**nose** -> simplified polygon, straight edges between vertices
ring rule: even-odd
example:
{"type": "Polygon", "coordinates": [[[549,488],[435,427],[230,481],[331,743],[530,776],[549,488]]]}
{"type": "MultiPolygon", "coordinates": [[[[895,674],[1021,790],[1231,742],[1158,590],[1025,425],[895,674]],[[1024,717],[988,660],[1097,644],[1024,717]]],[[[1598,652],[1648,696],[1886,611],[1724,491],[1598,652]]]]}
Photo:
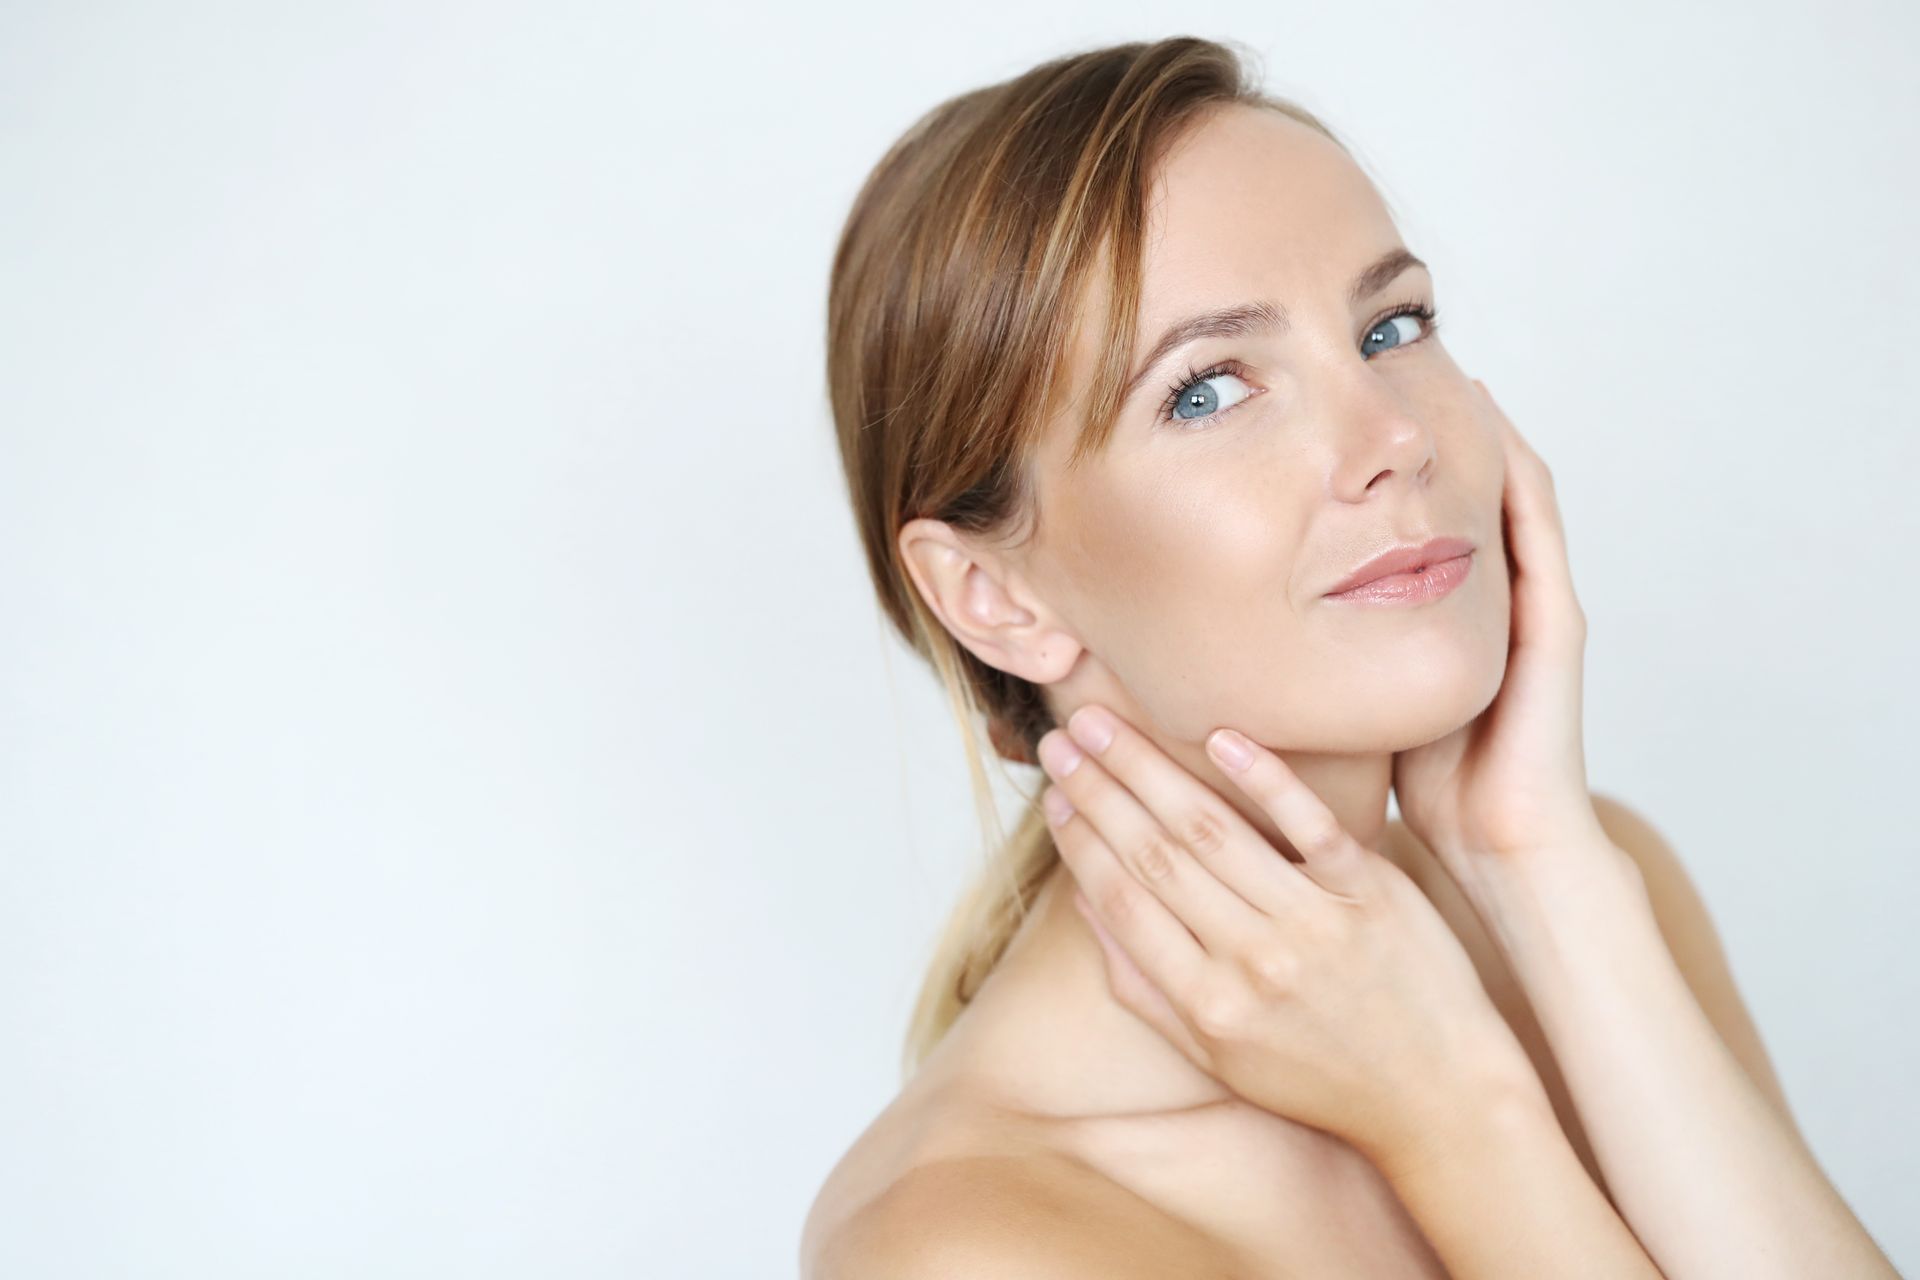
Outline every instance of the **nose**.
{"type": "Polygon", "coordinates": [[[1363,371],[1356,391],[1343,399],[1333,412],[1339,415],[1332,487],[1336,496],[1345,501],[1363,502],[1386,486],[1424,486],[1437,462],[1437,438],[1425,416],[1388,381],[1368,370],[1363,371]]]}

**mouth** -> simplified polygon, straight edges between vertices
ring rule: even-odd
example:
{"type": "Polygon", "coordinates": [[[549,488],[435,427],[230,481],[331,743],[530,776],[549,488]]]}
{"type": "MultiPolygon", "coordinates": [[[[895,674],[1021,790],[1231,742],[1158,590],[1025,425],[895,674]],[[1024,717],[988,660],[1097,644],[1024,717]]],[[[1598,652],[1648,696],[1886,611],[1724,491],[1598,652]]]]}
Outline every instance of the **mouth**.
{"type": "Polygon", "coordinates": [[[1423,543],[1394,546],[1366,561],[1325,593],[1327,599],[1342,600],[1410,601],[1435,598],[1452,590],[1466,576],[1471,567],[1474,544],[1463,537],[1436,537],[1423,543]]]}
{"type": "Polygon", "coordinates": [[[1440,598],[1450,593],[1467,577],[1472,565],[1472,552],[1437,562],[1411,571],[1381,576],[1344,591],[1326,595],[1327,600],[1382,604],[1415,604],[1440,598]]]}

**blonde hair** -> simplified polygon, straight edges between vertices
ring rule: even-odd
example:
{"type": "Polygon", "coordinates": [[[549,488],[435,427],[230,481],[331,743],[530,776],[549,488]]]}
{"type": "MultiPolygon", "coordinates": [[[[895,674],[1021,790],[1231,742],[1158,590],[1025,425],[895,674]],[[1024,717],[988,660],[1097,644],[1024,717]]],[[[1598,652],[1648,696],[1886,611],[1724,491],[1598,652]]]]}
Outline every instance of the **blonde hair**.
{"type": "Polygon", "coordinates": [[[1110,315],[1088,412],[1069,454],[1070,468],[1104,445],[1119,411],[1136,322],[1146,182],[1162,149],[1214,107],[1238,104],[1274,109],[1345,145],[1305,108],[1259,91],[1252,61],[1237,45],[1190,36],[1080,51],[946,100],[914,122],[873,168],[853,202],[834,254],[827,310],[828,393],[845,477],[872,580],[888,621],[940,678],[963,739],[988,858],[938,939],[907,1030],[902,1066],[909,1076],[944,1035],[1001,957],[1059,856],[1031,794],[1011,835],[1001,830],[975,720],[984,716],[997,754],[1027,765],[1055,720],[1039,688],[981,660],[953,638],[921,598],[900,560],[896,534],[909,519],[926,516],[1000,545],[1015,545],[1038,526],[1027,461],[1063,373],[1078,301],[1105,253],[1110,315]]]}

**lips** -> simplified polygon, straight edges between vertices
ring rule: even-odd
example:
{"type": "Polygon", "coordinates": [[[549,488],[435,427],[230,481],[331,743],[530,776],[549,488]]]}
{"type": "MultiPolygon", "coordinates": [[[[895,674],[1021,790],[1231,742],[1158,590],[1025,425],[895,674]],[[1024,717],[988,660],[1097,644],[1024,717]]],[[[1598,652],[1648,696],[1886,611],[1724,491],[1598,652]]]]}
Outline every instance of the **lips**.
{"type": "Polygon", "coordinates": [[[1466,555],[1475,548],[1470,540],[1444,535],[1419,544],[1405,544],[1391,548],[1367,561],[1326,591],[1327,595],[1339,594],[1387,576],[1415,571],[1430,565],[1466,555]]]}

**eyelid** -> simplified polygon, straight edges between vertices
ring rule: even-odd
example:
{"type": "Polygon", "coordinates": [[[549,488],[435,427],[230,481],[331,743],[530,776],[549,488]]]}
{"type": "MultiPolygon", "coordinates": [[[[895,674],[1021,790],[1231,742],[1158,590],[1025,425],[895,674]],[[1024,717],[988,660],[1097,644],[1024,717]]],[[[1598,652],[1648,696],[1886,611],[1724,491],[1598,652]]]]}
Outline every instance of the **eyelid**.
{"type": "Polygon", "coordinates": [[[1406,345],[1411,346],[1427,340],[1439,327],[1440,315],[1437,303],[1411,299],[1389,307],[1362,330],[1363,335],[1393,318],[1403,315],[1419,315],[1425,327],[1421,337],[1406,345]]]}
{"type": "MultiPolygon", "coordinates": [[[[1229,357],[1199,368],[1189,365],[1186,373],[1172,386],[1159,408],[1155,425],[1191,433],[1204,428],[1197,428],[1192,424],[1208,424],[1236,410],[1264,391],[1247,376],[1246,367],[1238,358],[1229,357]],[[1233,405],[1201,418],[1181,419],[1173,417],[1173,409],[1181,394],[1194,384],[1225,375],[1237,376],[1256,388],[1253,392],[1233,405]]],[[[1388,307],[1361,330],[1362,338],[1376,328],[1401,315],[1418,315],[1424,322],[1421,336],[1402,346],[1415,347],[1431,339],[1440,327],[1440,313],[1437,303],[1418,299],[1411,299],[1388,307]]],[[[1400,345],[1386,351],[1400,351],[1400,345]]]]}
{"type": "Polygon", "coordinates": [[[1210,421],[1232,411],[1264,390],[1253,383],[1246,373],[1245,366],[1236,358],[1229,357],[1198,369],[1189,366],[1188,372],[1180,377],[1159,409],[1159,419],[1161,423],[1178,424],[1210,421]],[[1235,376],[1255,387],[1254,392],[1228,408],[1198,419],[1177,419],[1172,416],[1173,409],[1181,394],[1191,386],[1223,376],[1235,376]]]}

